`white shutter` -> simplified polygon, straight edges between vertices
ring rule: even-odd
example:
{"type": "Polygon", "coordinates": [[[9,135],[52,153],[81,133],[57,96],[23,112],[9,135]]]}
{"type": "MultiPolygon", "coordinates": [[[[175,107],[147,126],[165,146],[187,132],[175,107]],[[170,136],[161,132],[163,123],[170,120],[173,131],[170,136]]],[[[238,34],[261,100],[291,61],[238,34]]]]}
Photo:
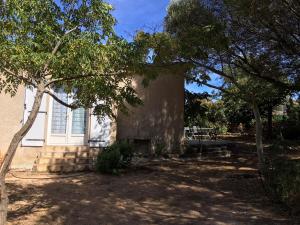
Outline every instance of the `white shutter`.
{"type": "MultiPolygon", "coordinates": [[[[46,109],[46,97],[44,94],[41,104],[37,117],[31,128],[22,141],[22,146],[31,146],[35,147],[43,146],[45,142],[45,121],[47,112],[46,109]]],[[[33,104],[36,91],[37,90],[33,89],[26,88],[25,94],[24,113],[23,123],[25,123],[32,109],[33,104]]]]}
{"type": "Polygon", "coordinates": [[[107,116],[102,117],[98,123],[98,116],[96,115],[91,114],[90,117],[90,134],[89,143],[90,147],[105,147],[109,146],[110,142],[110,135],[111,123],[111,119],[107,116]]]}

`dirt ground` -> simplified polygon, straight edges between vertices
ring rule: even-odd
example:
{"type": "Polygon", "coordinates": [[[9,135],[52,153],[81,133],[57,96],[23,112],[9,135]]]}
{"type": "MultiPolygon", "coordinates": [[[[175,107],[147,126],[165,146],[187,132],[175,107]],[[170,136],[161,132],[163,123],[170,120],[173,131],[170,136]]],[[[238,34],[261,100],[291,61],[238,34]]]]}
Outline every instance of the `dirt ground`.
{"type": "Polygon", "coordinates": [[[15,175],[28,179],[20,179],[10,176],[7,181],[10,197],[10,201],[8,219],[10,224],[58,224],[75,225],[118,224],[122,225],[151,224],[173,225],[178,224],[223,225],[251,224],[260,225],[278,225],[300,224],[299,220],[290,217],[284,208],[269,201],[264,192],[253,165],[255,156],[250,154],[226,159],[184,160],[172,160],[161,162],[153,162],[146,166],[125,173],[119,176],[111,176],[92,173],[81,174],[67,178],[56,176],[21,173],[14,173],[15,175]]]}

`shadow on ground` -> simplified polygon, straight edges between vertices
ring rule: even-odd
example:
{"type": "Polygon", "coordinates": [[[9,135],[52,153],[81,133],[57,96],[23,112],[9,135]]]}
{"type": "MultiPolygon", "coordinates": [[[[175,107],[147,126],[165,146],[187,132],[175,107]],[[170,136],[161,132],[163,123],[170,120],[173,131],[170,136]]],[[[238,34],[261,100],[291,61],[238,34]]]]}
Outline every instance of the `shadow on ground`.
{"type": "Polygon", "coordinates": [[[174,161],[155,163],[127,173],[117,177],[113,176],[106,176],[92,173],[81,176],[62,179],[27,179],[23,180],[12,178],[8,179],[8,184],[10,195],[10,202],[8,218],[10,224],[87,224],[91,225],[98,224],[162,224],[166,225],[185,224],[207,224],[212,225],[231,224],[281,224],[285,225],[298,223],[289,219],[286,212],[278,206],[273,204],[267,199],[256,175],[256,171],[251,165],[254,160],[240,156],[228,160],[174,161]]]}

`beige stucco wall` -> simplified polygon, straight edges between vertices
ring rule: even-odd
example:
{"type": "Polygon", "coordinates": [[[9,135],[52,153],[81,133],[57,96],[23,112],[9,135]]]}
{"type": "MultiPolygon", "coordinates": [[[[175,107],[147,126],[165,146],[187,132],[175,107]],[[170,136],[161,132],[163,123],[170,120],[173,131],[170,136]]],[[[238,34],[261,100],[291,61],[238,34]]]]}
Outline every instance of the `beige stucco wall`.
{"type": "Polygon", "coordinates": [[[22,123],[23,118],[24,102],[24,88],[20,88],[16,95],[12,97],[8,94],[3,94],[5,93],[0,94],[0,150],[3,155],[5,148],[6,150],[13,136],[18,130],[20,127],[22,123]]]}
{"type": "Polygon", "coordinates": [[[155,80],[151,82],[149,86],[145,88],[141,83],[142,79],[138,76],[134,82],[134,86],[138,94],[144,102],[144,104],[135,108],[129,108],[129,115],[119,114],[117,120],[117,138],[120,140],[126,139],[133,140],[135,139],[140,140],[150,140],[150,145],[158,139],[159,141],[163,141],[169,152],[178,152],[180,149],[180,142],[183,134],[184,126],[184,75],[161,75],[155,80]]]}
{"type": "MultiPolygon", "coordinates": [[[[21,127],[23,123],[24,106],[25,98],[25,87],[20,87],[16,95],[13,97],[7,94],[1,93],[0,96],[0,158],[2,158],[6,152],[11,140],[13,136],[21,127]]],[[[12,163],[11,168],[14,169],[32,169],[35,161],[38,155],[42,151],[57,151],[56,146],[30,147],[22,147],[20,143],[19,149],[18,148],[12,163]]],[[[111,130],[110,141],[111,143],[115,142],[116,138],[116,123],[112,121],[111,130]]],[[[78,150],[78,146],[68,146],[66,147],[60,146],[58,151],[72,151],[78,150]]],[[[47,139],[47,129],[48,113],[45,119],[45,139],[47,139]]],[[[85,149],[85,146],[80,146],[79,149],[85,149]]],[[[47,97],[47,109],[48,107],[49,100],[47,97]]]]}
{"type": "MultiPolygon", "coordinates": [[[[129,109],[129,115],[119,114],[117,121],[112,124],[111,137],[111,142],[115,141],[115,135],[119,139],[148,139],[153,140],[158,139],[163,141],[169,151],[175,151],[179,150],[180,142],[183,132],[184,89],[184,80],[183,76],[177,75],[161,75],[156,80],[152,81],[148,87],[144,88],[141,83],[142,79],[140,78],[135,79],[134,85],[139,95],[144,102],[143,106],[129,109]]],[[[4,94],[0,94],[0,152],[3,157],[13,136],[20,128],[23,121],[23,117],[25,89],[21,87],[15,97],[4,94]]],[[[31,169],[38,154],[45,147],[22,147],[20,146],[17,151],[12,164],[12,168],[17,169],[31,169]]]]}
{"type": "MultiPolygon", "coordinates": [[[[1,158],[3,157],[7,149],[14,134],[20,129],[23,122],[24,105],[25,89],[24,87],[20,87],[16,95],[12,97],[8,94],[3,94],[5,93],[0,94],[0,150],[1,158]]],[[[19,147],[17,151],[12,164],[12,168],[28,169],[32,168],[32,166],[37,155],[41,148],[25,148],[19,147]]]]}

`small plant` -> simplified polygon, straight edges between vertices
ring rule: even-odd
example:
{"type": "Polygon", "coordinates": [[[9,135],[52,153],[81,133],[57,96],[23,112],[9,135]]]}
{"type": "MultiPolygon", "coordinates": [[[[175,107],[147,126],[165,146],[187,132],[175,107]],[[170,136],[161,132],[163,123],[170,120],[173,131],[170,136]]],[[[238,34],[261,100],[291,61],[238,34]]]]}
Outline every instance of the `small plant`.
{"type": "Polygon", "coordinates": [[[155,149],[155,155],[158,157],[162,156],[166,154],[166,147],[165,143],[161,142],[160,142],[156,144],[155,149]]]}
{"type": "Polygon", "coordinates": [[[121,156],[120,152],[116,145],[112,145],[99,154],[97,158],[96,169],[98,171],[102,173],[117,174],[118,172],[121,156]]]}
{"type": "Polygon", "coordinates": [[[98,172],[112,174],[118,174],[120,168],[124,168],[130,166],[133,155],[133,149],[131,145],[125,142],[121,142],[119,143],[115,143],[106,149],[98,155],[96,166],[96,169],[98,172]]]}
{"type": "Polygon", "coordinates": [[[134,151],[132,145],[127,142],[122,142],[116,145],[118,146],[121,155],[120,162],[121,166],[124,167],[130,166],[134,153],[134,151]]]}

